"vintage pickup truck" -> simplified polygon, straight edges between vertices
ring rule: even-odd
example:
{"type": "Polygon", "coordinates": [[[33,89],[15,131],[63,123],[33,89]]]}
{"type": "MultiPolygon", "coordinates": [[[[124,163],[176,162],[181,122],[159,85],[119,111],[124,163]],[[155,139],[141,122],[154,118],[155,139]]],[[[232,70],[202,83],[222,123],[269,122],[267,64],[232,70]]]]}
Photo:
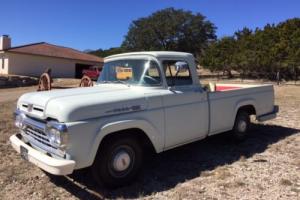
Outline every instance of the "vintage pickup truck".
{"type": "Polygon", "coordinates": [[[54,175],[67,175],[78,169],[90,167],[96,180],[101,184],[111,187],[123,185],[132,180],[137,174],[141,166],[145,151],[151,149],[158,153],[220,133],[231,130],[232,136],[239,140],[244,139],[250,124],[250,115],[254,115],[259,122],[275,118],[279,108],[274,105],[274,91],[272,85],[216,84],[211,84],[206,89],[199,81],[193,55],[188,53],[174,52],[136,52],[111,56],[106,58],[103,70],[95,86],[88,88],[79,88],[28,93],[21,96],[18,101],[15,116],[15,124],[19,128],[19,132],[11,136],[10,140],[13,147],[23,158],[54,175]],[[126,76],[119,76],[120,68],[129,69],[126,76]]]}

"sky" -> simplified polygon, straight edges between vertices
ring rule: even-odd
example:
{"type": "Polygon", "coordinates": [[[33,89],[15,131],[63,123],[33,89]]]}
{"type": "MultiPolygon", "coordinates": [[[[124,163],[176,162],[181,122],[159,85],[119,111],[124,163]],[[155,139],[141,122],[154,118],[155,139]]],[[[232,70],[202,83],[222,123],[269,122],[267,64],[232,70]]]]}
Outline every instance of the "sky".
{"type": "Polygon", "coordinates": [[[300,0],[192,0],[109,0],[105,1],[101,0],[8,0],[0,0],[1,4],[0,20],[1,18],[0,34],[8,34],[12,39],[12,45],[14,46],[38,42],[45,42],[70,47],[81,50],[102,48],[103,49],[120,46],[131,22],[141,17],[145,17],[158,10],[169,7],[187,10],[204,15],[210,21],[217,27],[216,33],[218,37],[228,36],[245,27],[253,29],[257,27],[262,28],[266,23],[276,24],[289,18],[300,17],[300,0]]]}

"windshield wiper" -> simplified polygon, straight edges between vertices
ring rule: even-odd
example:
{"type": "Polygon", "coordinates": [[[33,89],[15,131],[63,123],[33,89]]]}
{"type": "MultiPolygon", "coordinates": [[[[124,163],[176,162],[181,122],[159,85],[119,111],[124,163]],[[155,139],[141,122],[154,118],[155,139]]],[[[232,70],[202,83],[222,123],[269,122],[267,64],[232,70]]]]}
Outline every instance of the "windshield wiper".
{"type": "Polygon", "coordinates": [[[119,80],[114,80],[116,81],[99,81],[100,85],[102,82],[103,84],[110,83],[120,83],[125,85],[129,87],[130,87],[130,83],[129,85],[127,82],[119,80]]]}
{"type": "Polygon", "coordinates": [[[112,81],[99,81],[98,83],[104,84],[107,83],[112,83],[112,81]]]}
{"type": "Polygon", "coordinates": [[[126,81],[119,80],[115,80],[117,81],[113,81],[111,82],[118,83],[119,83],[127,85],[129,87],[130,87],[130,83],[129,85],[126,81]]]}

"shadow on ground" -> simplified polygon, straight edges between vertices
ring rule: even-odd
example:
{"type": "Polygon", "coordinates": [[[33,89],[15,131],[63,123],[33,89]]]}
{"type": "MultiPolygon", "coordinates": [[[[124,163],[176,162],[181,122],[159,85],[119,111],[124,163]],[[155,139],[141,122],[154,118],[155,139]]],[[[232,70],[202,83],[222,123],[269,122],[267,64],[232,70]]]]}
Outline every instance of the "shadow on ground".
{"type": "Polygon", "coordinates": [[[126,198],[137,198],[143,196],[151,195],[152,193],[169,190],[178,184],[197,177],[204,171],[209,171],[226,164],[230,164],[239,160],[241,156],[248,158],[257,153],[265,152],[269,145],[273,144],[286,137],[300,132],[300,130],[286,127],[271,125],[254,125],[247,140],[238,144],[232,141],[227,133],[211,137],[201,141],[197,142],[151,157],[145,162],[143,170],[137,180],[131,185],[114,190],[109,190],[101,188],[97,186],[88,170],[78,171],[69,177],[51,177],[52,182],[58,186],[64,188],[79,199],[90,199],[113,198],[121,197],[126,198]]]}

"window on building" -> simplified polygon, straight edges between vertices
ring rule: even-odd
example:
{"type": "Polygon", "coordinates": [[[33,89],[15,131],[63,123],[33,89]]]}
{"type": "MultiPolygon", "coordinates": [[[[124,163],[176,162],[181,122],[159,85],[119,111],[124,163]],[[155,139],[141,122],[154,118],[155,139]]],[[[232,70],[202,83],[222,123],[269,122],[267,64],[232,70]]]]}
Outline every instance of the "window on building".
{"type": "Polygon", "coordinates": [[[1,58],[0,60],[1,62],[1,66],[3,70],[4,68],[4,58],[1,58]]]}

